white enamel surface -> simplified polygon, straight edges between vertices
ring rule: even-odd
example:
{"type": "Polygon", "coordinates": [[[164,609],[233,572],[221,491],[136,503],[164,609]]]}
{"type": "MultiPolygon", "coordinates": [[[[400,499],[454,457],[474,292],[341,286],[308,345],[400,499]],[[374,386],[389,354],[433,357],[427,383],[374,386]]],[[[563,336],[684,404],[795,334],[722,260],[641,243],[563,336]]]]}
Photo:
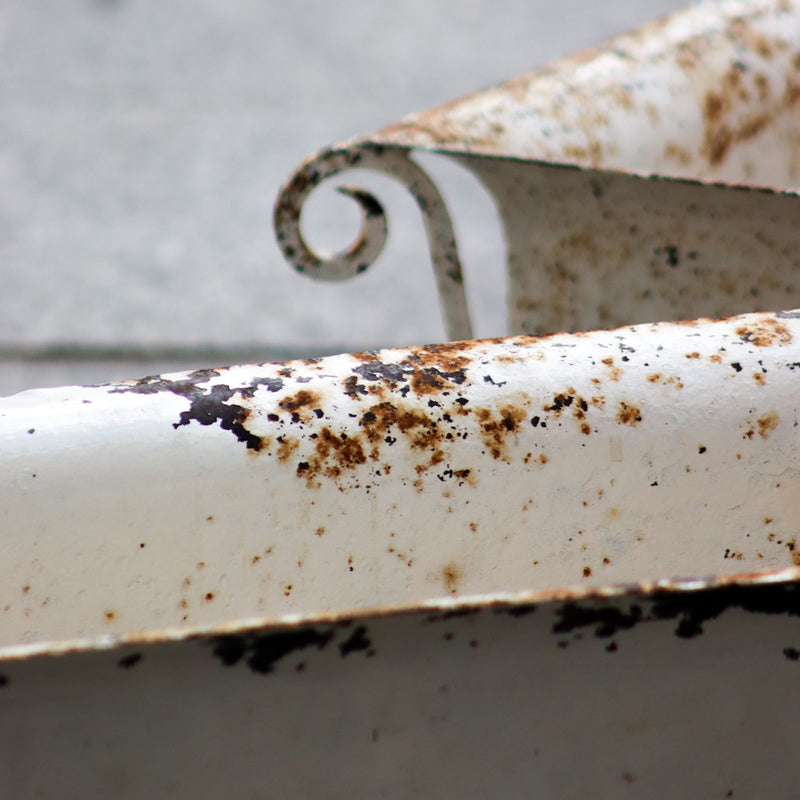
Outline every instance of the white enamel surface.
{"type": "Polygon", "coordinates": [[[720,322],[648,325],[587,334],[488,341],[214,371],[96,387],[37,390],[8,398],[0,404],[3,561],[0,604],[4,645],[295,613],[305,614],[417,602],[440,597],[766,570],[793,564],[800,511],[798,440],[800,315],[795,312],[744,316],[720,322]],[[239,429],[222,429],[224,414],[241,414],[239,429]]]}
{"type": "Polygon", "coordinates": [[[797,3],[784,0],[723,0],[690,7],[596,48],[560,61],[459,101],[405,118],[368,139],[450,152],[505,156],[620,170],[791,188],[800,185],[800,143],[797,120],[800,91],[800,10],[797,3]]]}

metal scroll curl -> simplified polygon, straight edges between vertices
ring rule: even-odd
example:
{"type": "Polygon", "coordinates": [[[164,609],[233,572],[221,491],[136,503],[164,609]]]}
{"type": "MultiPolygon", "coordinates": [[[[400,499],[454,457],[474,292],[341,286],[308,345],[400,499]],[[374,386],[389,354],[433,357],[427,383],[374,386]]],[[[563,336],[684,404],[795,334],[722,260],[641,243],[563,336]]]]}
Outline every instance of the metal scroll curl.
{"type": "Polygon", "coordinates": [[[380,255],[387,237],[387,219],[383,206],[373,195],[363,189],[347,186],[338,187],[339,191],[355,200],[361,208],[362,218],[358,237],[348,249],[332,254],[313,250],[305,241],[300,228],[300,222],[303,205],[314,189],[327,179],[348,170],[358,168],[374,169],[397,180],[407,188],[416,201],[422,213],[446,330],[449,340],[471,339],[472,331],[463,280],[462,270],[451,219],[441,195],[432,180],[411,158],[408,148],[353,143],[322,151],[303,162],[280,191],[274,207],[273,218],[277,241],[285,257],[296,270],[316,280],[337,281],[346,280],[367,270],[380,255]]]}

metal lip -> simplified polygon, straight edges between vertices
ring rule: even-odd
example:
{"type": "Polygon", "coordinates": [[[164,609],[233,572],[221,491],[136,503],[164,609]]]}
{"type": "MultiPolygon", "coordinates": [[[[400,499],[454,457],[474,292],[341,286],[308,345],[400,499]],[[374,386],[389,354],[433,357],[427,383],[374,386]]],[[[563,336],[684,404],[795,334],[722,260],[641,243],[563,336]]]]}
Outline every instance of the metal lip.
{"type": "Polygon", "coordinates": [[[461,615],[489,610],[510,611],[522,608],[544,606],[551,603],[577,603],[601,599],[616,599],[630,597],[690,596],[697,593],[732,588],[746,588],[763,586],[800,584],[800,565],[774,570],[692,578],[685,577],[587,587],[573,586],[550,590],[510,593],[497,592],[452,598],[444,597],[421,602],[305,613],[286,614],[278,617],[250,617],[212,625],[174,626],[156,630],[117,635],[111,634],[60,641],[49,641],[0,647],[0,663],[17,662],[44,656],[54,657],[112,651],[127,647],[175,644],[218,637],[258,633],[270,633],[282,630],[428,613],[440,613],[461,615]]]}
{"type": "MultiPolygon", "coordinates": [[[[372,150],[378,153],[387,150],[397,151],[413,155],[418,153],[440,155],[458,159],[514,163],[527,166],[534,165],[602,175],[620,175],[648,181],[661,181],[683,185],[698,186],[735,191],[752,191],[764,194],[794,197],[800,197],[800,188],[775,186],[759,183],[747,183],[681,175],[660,172],[612,167],[593,166],[574,162],[506,154],[500,154],[490,148],[479,145],[462,150],[443,146],[424,144],[405,145],[393,142],[385,142],[370,138],[351,140],[342,144],[342,149],[349,146],[372,150]]],[[[307,159],[312,160],[327,153],[326,148],[307,159]]]]}

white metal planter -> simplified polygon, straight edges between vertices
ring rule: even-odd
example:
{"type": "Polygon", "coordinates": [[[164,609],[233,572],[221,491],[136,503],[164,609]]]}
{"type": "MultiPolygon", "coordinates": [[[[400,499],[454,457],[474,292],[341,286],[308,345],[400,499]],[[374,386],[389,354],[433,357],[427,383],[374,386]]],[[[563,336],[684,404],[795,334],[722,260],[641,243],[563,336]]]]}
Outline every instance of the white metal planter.
{"type": "Polygon", "coordinates": [[[378,256],[387,228],[381,204],[360,189],[347,190],[365,209],[362,237],[347,253],[329,257],[310,252],[298,230],[303,199],[327,176],[356,165],[387,171],[407,184],[423,210],[446,318],[453,339],[470,333],[461,270],[447,212],[435,186],[408,155],[413,148],[445,152],[475,171],[499,203],[508,242],[512,339],[456,342],[285,363],[203,370],[103,386],[34,390],[0,401],[0,536],[0,795],[12,797],[587,797],[792,797],[800,778],[796,705],[800,700],[800,433],[800,311],[789,311],[800,288],[799,178],[800,13],[794,3],[723,3],[690,9],[599,49],[324,152],[302,165],[278,198],[275,215],[281,247],[293,264],[318,278],[356,275],[378,256]]]}

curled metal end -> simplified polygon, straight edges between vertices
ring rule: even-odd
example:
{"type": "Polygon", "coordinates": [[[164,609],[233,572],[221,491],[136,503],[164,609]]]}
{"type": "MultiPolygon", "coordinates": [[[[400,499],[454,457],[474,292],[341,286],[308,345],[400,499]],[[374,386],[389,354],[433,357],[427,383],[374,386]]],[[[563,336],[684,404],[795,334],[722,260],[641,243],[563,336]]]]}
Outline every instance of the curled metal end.
{"type": "Polygon", "coordinates": [[[451,221],[440,194],[426,173],[410,159],[406,149],[364,145],[353,145],[324,151],[305,161],[282,188],[275,204],[273,218],[277,241],[285,257],[296,270],[315,279],[333,281],[345,280],[367,270],[380,254],[387,239],[387,221],[383,206],[373,195],[362,189],[349,186],[337,187],[340,192],[354,199],[361,206],[362,218],[359,236],[349,248],[335,254],[313,251],[305,241],[300,230],[300,219],[303,205],[313,190],[325,180],[348,169],[361,168],[375,169],[400,181],[411,193],[422,211],[442,309],[448,336],[451,340],[471,338],[472,332],[463,284],[462,272],[451,221]]]}

